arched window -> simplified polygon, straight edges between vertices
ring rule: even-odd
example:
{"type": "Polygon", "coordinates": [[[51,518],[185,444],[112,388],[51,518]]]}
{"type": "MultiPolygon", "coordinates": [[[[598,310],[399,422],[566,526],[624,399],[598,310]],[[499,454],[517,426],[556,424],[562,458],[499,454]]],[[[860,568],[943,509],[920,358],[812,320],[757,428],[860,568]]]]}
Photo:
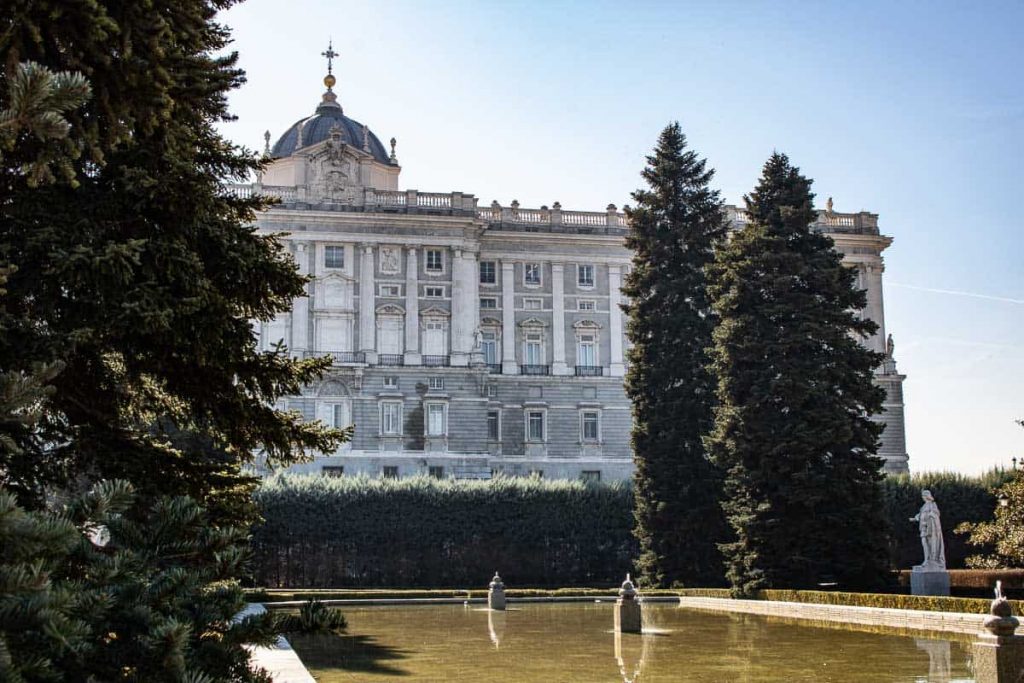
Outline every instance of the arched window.
{"type": "Polygon", "coordinates": [[[399,306],[388,304],[377,309],[376,321],[377,325],[377,352],[381,355],[401,355],[404,351],[404,310],[399,306]]]}

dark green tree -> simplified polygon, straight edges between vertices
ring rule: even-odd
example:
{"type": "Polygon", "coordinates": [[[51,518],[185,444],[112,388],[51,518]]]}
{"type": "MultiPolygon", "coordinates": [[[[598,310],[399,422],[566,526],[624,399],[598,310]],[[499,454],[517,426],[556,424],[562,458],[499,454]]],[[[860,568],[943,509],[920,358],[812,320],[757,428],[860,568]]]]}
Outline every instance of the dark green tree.
{"type": "Polygon", "coordinates": [[[259,449],[271,460],[286,461],[307,449],[331,450],[340,434],[273,410],[274,400],[318,376],[322,361],[295,361],[284,352],[260,352],[249,321],[269,319],[304,293],[305,281],[276,238],[255,233],[254,213],[266,205],[262,198],[238,198],[225,191],[222,182],[246,178],[260,166],[257,156],[222,139],[214,126],[229,119],[225,96],[244,80],[233,53],[225,53],[229,32],[213,19],[231,0],[161,0],[145,3],[43,1],[15,3],[0,15],[0,263],[9,267],[0,340],[1,371],[12,377],[28,377],[42,368],[49,368],[34,429],[13,429],[5,435],[13,446],[0,464],[0,480],[27,506],[39,506],[44,486],[87,486],[91,480],[118,478],[131,481],[141,495],[184,494],[208,506],[222,492],[238,501],[239,487],[251,487],[238,468],[259,449]],[[166,423],[208,439],[216,449],[186,453],[152,424],[166,423]],[[92,94],[78,107],[73,96],[87,94],[84,83],[59,74],[82,74],[92,94]],[[26,76],[22,64],[38,65],[26,76]]]}
{"type": "Polygon", "coordinates": [[[651,585],[720,585],[723,580],[722,560],[717,545],[725,540],[727,528],[719,505],[721,482],[718,470],[709,459],[702,441],[712,427],[712,409],[716,396],[706,353],[715,323],[707,292],[705,266],[712,260],[714,245],[725,237],[727,223],[719,193],[709,187],[714,171],[688,147],[677,122],[664,129],[642,175],[648,186],[633,193],[636,208],[626,208],[630,228],[625,242],[634,251],[633,266],[622,289],[628,298],[629,367],[625,388],[633,404],[634,423],[632,441],[635,465],[635,534],[641,546],[637,566],[643,581],[651,585]]]}
{"type": "Polygon", "coordinates": [[[883,391],[873,384],[873,371],[882,358],[859,343],[878,327],[859,313],[866,305],[864,292],[854,287],[854,271],[843,266],[831,239],[810,228],[816,217],[810,183],[784,154],[774,153],[766,163],[758,186],[745,198],[750,221],[718,253],[709,273],[709,289],[718,318],[712,353],[719,403],[709,449],[726,474],[723,506],[736,538],[724,546],[730,582],[737,594],[748,595],[760,588],[806,588],[831,579],[848,588],[869,588],[882,582],[887,572],[886,529],[879,483],[881,460],[875,456],[882,427],[869,418],[881,410],[883,391]]]}

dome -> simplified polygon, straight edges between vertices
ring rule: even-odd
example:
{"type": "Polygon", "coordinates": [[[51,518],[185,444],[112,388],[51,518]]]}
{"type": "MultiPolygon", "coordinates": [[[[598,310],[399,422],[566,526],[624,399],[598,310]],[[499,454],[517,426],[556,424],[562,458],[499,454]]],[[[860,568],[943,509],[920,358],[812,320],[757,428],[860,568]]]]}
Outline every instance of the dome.
{"type": "Polygon", "coordinates": [[[377,136],[362,124],[344,115],[342,107],[337,103],[335,95],[329,87],[313,116],[301,119],[294,124],[279,138],[270,151],[270,156],[275,159],[290,156],[299,149],[322,142],[330,137],[331,130],[336,125],[340,128],[342,141],[353,147],[370,153],[377,161],[387,164],[394,164],[377,136]]]}

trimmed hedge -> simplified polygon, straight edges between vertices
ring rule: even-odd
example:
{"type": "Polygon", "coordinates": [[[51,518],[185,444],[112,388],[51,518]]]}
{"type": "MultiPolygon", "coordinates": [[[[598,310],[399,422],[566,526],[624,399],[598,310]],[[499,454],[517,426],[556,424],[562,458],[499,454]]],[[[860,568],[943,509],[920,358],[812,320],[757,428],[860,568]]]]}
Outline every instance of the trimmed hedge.
{"type": "MultiPolygon", "coordinates": [[[[632,492],[627,484],[586,484],[577,481],[504,478],[473,482],[424,478],[392,479],[353,477],[330,478],[317,475],[282,475],[266,480],[253,495],[265,521],[254,528],[254,578],[257,585],[290,588],[464,586],[483,587],[497,569],[511,586],[618,586],[636,558],[636,543],[632,536],[632,492]]],[[[992,490],[1010,477],[1010,472],[996,470],[978,478],[940,472],[886,478],[883,484],[891,535],[890,549],[893,567],[907,568],[922,561],[917,524],[908,521],[921,506],[920,489],[930,488],[941,507],[948,567],[963,567],[966,556],[984,550],[967,546],[965,536],[952,532],[959,523],[991,520],[996,503],[992,490]]],[[[963,591],[987,595],[995,579],[979,578],[980,585],[963,591]]]]}
{"type": "Polygon", "coordinates": [[[966,535],[954,533],[954,529],[964,522],[976,522],[992,520],[997,502],[993,490],[1013,477],[1011,471],[996,468],[977,478],[948,472],[935,472],[887,477],[883,482],[884,498],[891,530],[890,543],[891,565],[897,568],[908,568],[922,561],[923,553],[917,524],[908,519],[917,514],[922,504],[921,489],[930,489],[940,509],[947,563],[949,568],[963,568],[968,556],[981,553],[984,549],[967,545],[966,535]]]}
{"type": "MultiPolygon", "coordinates": [[[[759,600],[896,609],[985,614],[989,612],[991,600],[974,598],[919,596],[900,594],[856,593],[821,591],[784,590],[762,590],[757,593],[754,599],[759,600]]],[[[728,589],[682,589],[676,592],[681,596],[688,597],[733,598],[728,589]]],[[[1011,600],[1015,614],[1021,614],[1024,607],[1024,601],[1011,600]]]]}
{"type": "Polygon", "coordinates": [[[631,567],[636,551],[632,535],[632,495],[628,485],[588,484],[577,481],[502,477],[485,481],[438,480],[424,477],[400,479],[306,475],[280,475],[265,481],[253,495],[265,521],[253,528],[254,576],[257,585],[272,587],[485,586],[496,569],[510,585],[618,585],[631,567]]]}

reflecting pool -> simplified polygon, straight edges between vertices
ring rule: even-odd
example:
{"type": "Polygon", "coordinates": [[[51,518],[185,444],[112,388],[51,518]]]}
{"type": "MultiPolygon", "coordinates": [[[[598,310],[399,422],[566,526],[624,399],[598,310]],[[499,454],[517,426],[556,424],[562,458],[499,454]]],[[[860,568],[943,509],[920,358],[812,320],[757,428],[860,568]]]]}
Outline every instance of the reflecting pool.
{"type": "Polygon", "coordinates": [[[507,612],[491,612],[474,605],[343,608],[350,626],[345,636],[292,637],[293,648],[320,683],[404,679],[410,681],[551,682],[729,682],[802,681],[848,683],[969,683],[970,677],[970,640],[949,633],[915,637],[888,632],[870,632],[810,625],[752,615],[700,612],[668,604],[645,605],[645,635],[619,635],[612,633],[612,602],[557,604],[511,604],[507,612]]]}

